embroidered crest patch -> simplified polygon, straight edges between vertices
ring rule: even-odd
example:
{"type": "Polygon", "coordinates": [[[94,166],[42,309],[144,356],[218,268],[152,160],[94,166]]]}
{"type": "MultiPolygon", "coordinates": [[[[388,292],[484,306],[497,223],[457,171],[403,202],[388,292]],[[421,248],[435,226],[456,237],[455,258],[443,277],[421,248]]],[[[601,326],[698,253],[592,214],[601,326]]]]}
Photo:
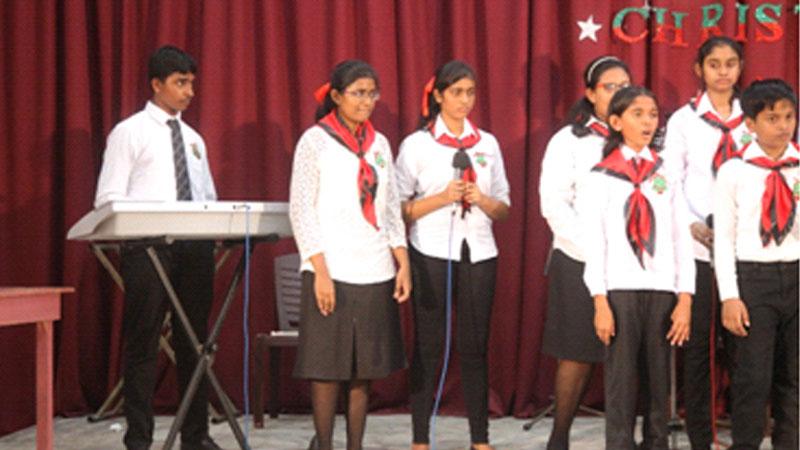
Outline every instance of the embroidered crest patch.
{"type": "Polygon", "coordinates": [[[656,193],[661,194],[667,190],[667,183],[665,178],[660,174],[656,173],[653,177],[653,183],[652,188],[656,193]]]}
{"type": "Polygon", "coordinates": [[[375,157],[375,162],[379,167],[384,168],[386,164],[386,162],[381,152],[376,152],[375,157]]]}
{"type": "Polygon", "coordinates": [[[800,179],[795,179],[795,181],[793,187],[793,195],[796,201],[800,201],[800,179]]]}
{"type": "Polygon", "coordinates": [[[475,154],[476,162],[482,167],[486,167],[487,163],[486,158],[486,154],[482,152],[476,152],[475,154]]]}
{"type": "Polygon", "coordinates": [[[748,133],[743,133],[740,140],[740,144],[743,146],[749,144],[753,139],[752,135],[751,135],[748,133]]]}

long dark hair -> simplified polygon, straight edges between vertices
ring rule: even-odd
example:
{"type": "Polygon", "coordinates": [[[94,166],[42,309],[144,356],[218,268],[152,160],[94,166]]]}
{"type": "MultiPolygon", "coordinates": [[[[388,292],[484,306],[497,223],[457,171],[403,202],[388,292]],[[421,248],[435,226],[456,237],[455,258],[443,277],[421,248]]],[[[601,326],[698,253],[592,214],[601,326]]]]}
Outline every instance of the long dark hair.
{"type": "MultiPolygon", "coordinates": [[[[608,117],[615,115],[621,117],[623,114],[631,105],[637,97],[642,96],[651,97],[658,107],[658,102],[653,92],[642,86],[628,86],[616,92],[609,103],[608,117]]],[[[610,134],[606,140],[606,143],[603,149],[603,158],[607,157],[610,153],[625,141],[621,132],[609,127],[610,134]]],[[[654,141],[657,139],[654,135],[654,141]]],[[[653,147],[651,142],[651,148],[653,147]]]]}
{"type": "Polygon", "coordinates": [[[706,89],[704,77],[703,66],[705,61],[714,49],[718,47],[729,47],[735,52],[739,60],[739,75],[733,89],[733,95],[731,98],[731,102],[740,95],[740,89],[739,85],[741,77],[744,59],[743,58],[743,47],[738,41],[726,36],[713,36],[704,41],[699,48],[695,62],[700,68],[700,80],[702,90],[706,89]]]}
{"type": "Polygon", "coordinates": [[[363,78],[369,78],[373,80],[378,88],[379,84],[379,80],[373,67],[364,61],[352,59],[343,61],[335,66],[330,76],[330,89],[326,94],[324,99],[316,111],[315,120],[320,120],[337,107],[331,96],[330,91],[334,89],[340,93],[344,92],[345,88],[357,80],[363,78]]]}
{"type": "MultiPolygon", "coordinates": [[[[438,68],[435,73],[433,89],[443,93],[448,87],[464,78],[467,78],[477,82],[474,70],[466,63],[460,60],[451,60],[438,68]]],[[[434,120],[441,110],[441,106],[436,102],[433,94],[433,90],[427,94],[428,114],[421,114],[418,127],[421,129],[425,128],[434,120]]]]}
{"type": "MultiPolygon", "coordinates": [[[[596,89],[599,80],[603,73],[613,68],[620,68],[626,72],[630,78],[631,75],[628,66],[621,60],[613,56],[607,55],[596,58],[585,67],[583,78],[586,88],[596,89]]],[[[586,125],[594,113],[594,106],[585,95],[572,105],[567,114],[566,123],[572,125],[571,132],[578,137],[583,137],[589,134],[590,130],[586,125]]]]}

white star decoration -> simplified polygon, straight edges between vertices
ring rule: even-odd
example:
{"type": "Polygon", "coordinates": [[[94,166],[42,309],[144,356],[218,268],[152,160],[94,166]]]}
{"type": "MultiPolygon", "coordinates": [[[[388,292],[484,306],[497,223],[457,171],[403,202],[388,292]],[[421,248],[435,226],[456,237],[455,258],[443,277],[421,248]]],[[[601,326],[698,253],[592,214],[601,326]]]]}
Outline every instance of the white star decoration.
{"type": "Polygon", "coordinates": [[[597,42],[597,31],[603,26],[594,22],[593,15],[590,15],[588,19],[584,21],[577,21],[577,24],[580,28],[580,32],[579,41],[586,39],[590,39],[595,42],[597,42]]]}

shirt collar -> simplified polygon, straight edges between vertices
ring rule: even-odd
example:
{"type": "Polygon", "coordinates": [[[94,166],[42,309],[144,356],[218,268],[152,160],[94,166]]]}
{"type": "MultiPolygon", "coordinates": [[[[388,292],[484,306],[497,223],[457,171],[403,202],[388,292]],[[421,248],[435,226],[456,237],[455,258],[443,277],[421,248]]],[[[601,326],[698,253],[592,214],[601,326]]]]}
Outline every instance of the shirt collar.
{"type": "Polygon", "coordinates": [[[151,101],[149,100],[146,105],[145,109],[151,117],[159,123],[166,125],[168,120],[176,120],[181,121],[181,112],[179,112],[174,116],[169,114],[161,108],[151,101]]]}
{"type": "Polygon", "coordinates": [[[436,120],[434,127],[434,138],[437,139],[444,134],[446,134],[454,138],[458,139],[462,139],[475,133],[474,129],[471,124],[470,121],[465,119],[463,122],[463,130],[460,136],[455,136],[448,128],[441,116],[441,114],[438,114],[436,120]]]}
{"type": "Polygon", "coordinates": [[[626,161],[636,157],[650,161],[654,162],[652,155],[652,153],[648,147],[643,148],[638,154],[636,151],[624,144],[621,144],[621,150],[622,154],[626,161]]]}
{"type": "MultiPolygon", "coordinates": [[[[707,91],[701,94],[700,100],[697,106],[696,111],[698,115],[702,115],[710,111],[718,117],[722,117],[714,108],[707,91]]],[[[740,103],[738,98],[734,98],[732,101],[731,114],[726,121],[739,117],[743,113],[741,109],[740,103]]]]}
{"type": "MultiPolygon", "coordinates": [[[[766,153],[760,146],[756,140],[753,140],[747,148],[742,156],[742,159],[747,160],[755,158],[762,157],[770,158],[766,153]]],[[[800,151],[790,142],[787,146],[780,159],[790,157],[794,157],[800,159],[800,151]]]]}
{"type": "Polygon", "coordinates": [[[585,125],[587,127],[591,126],[594,123],[598,123],[604,127],[608,129],[608,125],[604,122],[600,120],[595,116],[591,115],[589,119],[585,125]]]}

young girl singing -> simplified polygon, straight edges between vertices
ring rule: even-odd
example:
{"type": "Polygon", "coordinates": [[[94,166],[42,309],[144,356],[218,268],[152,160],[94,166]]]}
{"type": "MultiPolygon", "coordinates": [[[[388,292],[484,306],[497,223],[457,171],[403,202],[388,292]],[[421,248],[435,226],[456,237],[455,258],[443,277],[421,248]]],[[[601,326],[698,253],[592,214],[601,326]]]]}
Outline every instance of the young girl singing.
{"type": "Polygon", "coordinates": [[[595,327],[597,335],[606,346],[605,369],[606,449],[635,450],[634,430],[638,385],[649,394],[644,437],[646,448],[667,450],[668,441],[668,369],[670,345],[682,345],[690,336],[691,301],[695,272],[690,234],[686,227],[679,183],[663,169],[661,158],[650,146],[659,122],[658,106],[654,94],[642,87],[627,87],[617,92],[611,100],[608,117],[611,133],[604,149],[604,159],[592,169],[580,198],[585,241],[583,246],[586,259],[584,280],[595,304],[595,327]]]}
{"type": "Polygon", "coordinates": [[[541,211],[553,234],[553,248],[547,273],[549,290],[548,308],[543,341],[543,351],[559,359],[555,379],[555,412],[552,431],[547,444],[547,450],[565,450],[569,448],[569,432],[576,412],[592,376],[594,365],[602,361],[604,356],[604,347],[595,334],[593,324],[594,311],[590,296],[582,280],[584,268],[584,254],[581,248],[581,226],[577,210],[578,185],[583,182],[593,166],[602,160],[602,150],[609,132],[606,121],[609,103],[614,93],[630,84],[630,73],[625,63],[613,56],[601,56],[588,64],[584,72],[585,94],[569,111],[566,125],[554,135],[548,144],[543,161],[539,188],[541,211]]]}
{"type": "Polygon", "coordinates": [[[728,37],[714,36],[701,44],[693,70],[700,80],[703,90],[692,100],[673,114],[668,123],[663,157],[666,165],[674,172],[681,185],[689,211],[687,225],[694,239],[694,255],[697,273],[692,308],[692,337],[684,351],[683,367],[684,371],[683,385],[687,432],[693,449],[708,449],[712,442],[711,379],[711,338],[711,330],[721,330],[718,298],[712,295],[712,269],[710,263],[710,249],[713,243],[712,190],[717,172],[722,163],[737,156],[737,152],[750,140],[744,122],[736,87],[742,68],[742,45],[728,37]]]}

